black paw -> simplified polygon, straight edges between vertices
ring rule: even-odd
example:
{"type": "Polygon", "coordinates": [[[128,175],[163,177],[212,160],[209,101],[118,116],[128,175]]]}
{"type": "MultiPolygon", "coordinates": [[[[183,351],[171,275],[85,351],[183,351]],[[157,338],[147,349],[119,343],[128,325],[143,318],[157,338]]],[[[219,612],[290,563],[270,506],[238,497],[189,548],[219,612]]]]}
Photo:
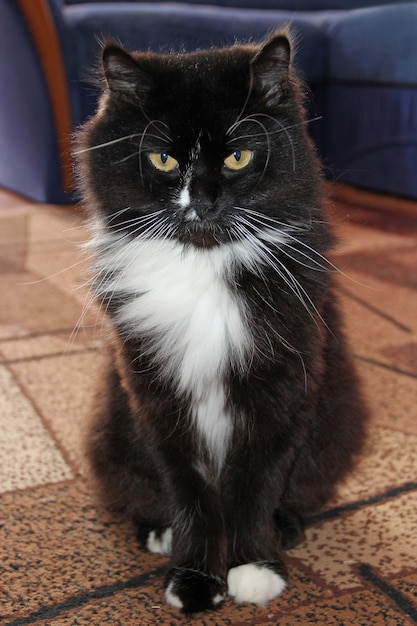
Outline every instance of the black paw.
{"type": "Polygon", "coordinates": [[[167,575],[165,596],[168,603],[188,614],[209,609],[214,609],[223,601],[226,594],[226,582],[222,578],[191,569],[179,567],[175,567],[170,570],[167,575]]]}

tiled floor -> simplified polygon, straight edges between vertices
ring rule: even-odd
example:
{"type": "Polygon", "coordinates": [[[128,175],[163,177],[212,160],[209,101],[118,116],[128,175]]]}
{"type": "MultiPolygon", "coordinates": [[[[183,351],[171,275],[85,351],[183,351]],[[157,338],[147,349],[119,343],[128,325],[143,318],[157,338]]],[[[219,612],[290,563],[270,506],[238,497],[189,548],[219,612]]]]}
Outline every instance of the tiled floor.
{"type": "MultiPolygon", "coordinates": [[[[161,600],[165,558],[139,551],[129,525],[96,506],[83,470],[82,435],[91,396],[100,368],[103,331],[99,316],[86,295],[87,265],[81,245],[86,236],[75,210],[35,205],[0,191],[0,622],[9,626],[28,624],[69,625],[181,624],[186,620],[161,600]]],[[[332,212],[342,241],[334,260],[345,274],[338,277],[348,333],[372,414],[367,452],[328,510],[311,520],[306,542],[287,554],[291,580],[291,588],[266,608],[236,605],[229,599],[218,612],[196,617],[194,624],[227,626],[260,625],[410,625],[417,621],[417,206],[371,196],[351,196],[360,206],[339,201],[332,212]]]]}

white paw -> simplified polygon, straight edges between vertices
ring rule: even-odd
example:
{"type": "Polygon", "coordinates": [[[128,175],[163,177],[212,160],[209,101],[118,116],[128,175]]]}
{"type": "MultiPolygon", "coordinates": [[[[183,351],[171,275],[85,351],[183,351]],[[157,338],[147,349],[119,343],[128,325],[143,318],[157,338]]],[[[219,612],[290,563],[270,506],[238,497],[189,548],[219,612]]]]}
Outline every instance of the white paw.
{"type": "Polygon", "coordinates": [[[183,603],[179,597],[173,592],[174,584],[174,582],[170,582],[167,587],[165,591],[165,596],[167,603],[176,608],[181,609],[183,608],[183,603]]]}
{"type": "Polygon", "coordinates": [[[247,602],[264,605],[283,592],[287,585],[286,581],[277,573],[271,568],[266,565],[258,563],[249,563],[232,568],[228,573],[228,592],[238,603],[247,602]]]}
{"type": "Polygon", "coordinates": [[[172,550],[172,528],[168,527],[160,535],[154,530],[150,532],[147,538],[146,545],[147,549],[151,552],[163,555],[169,555],[172,550]]]}

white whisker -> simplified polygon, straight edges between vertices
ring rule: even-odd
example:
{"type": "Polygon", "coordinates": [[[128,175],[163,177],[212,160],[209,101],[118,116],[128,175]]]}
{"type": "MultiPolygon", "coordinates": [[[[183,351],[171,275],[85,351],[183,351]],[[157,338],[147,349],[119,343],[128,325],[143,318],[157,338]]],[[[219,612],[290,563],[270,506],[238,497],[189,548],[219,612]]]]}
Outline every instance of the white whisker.
{"type": "Polygon", "coordinates": [[[127,140],[131,140],[141,135],[141,133],[136,133],[128,135],[122,137],[95,145],[88,148],[77,150],[73,153],[76,155],[82,154],[87,152],[96,150],[104,148],[127,140]]]}

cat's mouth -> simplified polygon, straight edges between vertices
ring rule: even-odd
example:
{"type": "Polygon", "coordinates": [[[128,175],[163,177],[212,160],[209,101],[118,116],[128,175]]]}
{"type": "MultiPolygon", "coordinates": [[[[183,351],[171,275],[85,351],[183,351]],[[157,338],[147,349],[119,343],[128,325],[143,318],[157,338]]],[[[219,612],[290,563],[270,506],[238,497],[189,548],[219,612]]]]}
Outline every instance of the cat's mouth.
{"type": "Polygon", "coordinates": [[[220,245],[225,242],[225,234],[224,229],[210,223],[200,222],[194,222],[182,225],[178,231],[178,238],[182,243],[195,246],[196,248],[207,249],[220,245]]]}
{"type": "Polygon", "coordinates": [[[179,241],[182,243],[204,249],[213,248],[222,244],[230,240],[228,233],[228,228],[221,217],[212,215],[210,216],[205,215],[192,219],[182,218],[177,224],[177,230],[176,235],[179,241]]]}
{"type": "Polygon", "coordinates": [[[182,243],[194,245],[197,248],[214,248],[222,243],[220,233],[218,230],[212,227],[205,227],[201,225],[190,225],[188,224],[178,233],[179,239],[182,243]]]}

